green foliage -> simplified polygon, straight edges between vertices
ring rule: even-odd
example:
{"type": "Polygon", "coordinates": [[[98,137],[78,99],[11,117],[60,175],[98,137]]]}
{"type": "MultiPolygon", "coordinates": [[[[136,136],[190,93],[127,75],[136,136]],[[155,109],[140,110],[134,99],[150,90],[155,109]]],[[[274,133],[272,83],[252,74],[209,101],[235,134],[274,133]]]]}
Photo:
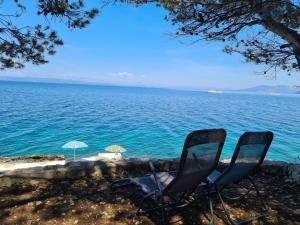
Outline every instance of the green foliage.
{"type": "Polygon", "coordinates": [[[175,33],[176,36],[192,37],[194,41],[204,40],[211,41],[221,41],[227,44],[223,51],[229,54],[236,53],[241,54],[246,60],[246,62],[253,62],[257,64],[263,64],[267,67],[263,72],[265,75],[269,72],[275,74],[278,69],[286,70],[289,74],[293,71],[300,71],[300,0],[293,0],[212,0],[134,0],[120,1],[140,5],[140,4],[153,3],[166,9],[169,13],[166,19],[171,22],[178,29],[175,33]]]}
{"type": "MultiPolygon", "coordinates": [[[[300,71],[300,0],[181,0],[103,0],[98,2],[120,2],[138,5],[151,3],[164,8],[169,12],[166,20],[170,21],[177,29],[175,36],[191,36],[194,40],[221,41],[227,44],[223,51],[229,54],[238,53],[244,57],[246,62],[253,62],[257,64],[264,64],[266,68],[263,74],[270,72],[276,75],[278,69],[286,70],[289,74],[293,71],[300,71]]],[[[15,0],[16,6],[16,12],[12,15],[0,14],[0,69],[11,68],[23,68],[25,63],[42,64],[47,62],[45,56],[54,54],[57,47],[64,43],[51,28],[38,25],[34,27],[19,28],[11,22],[11,17],[20,18],[26,9],[22,3],[26,0],[15,0]]],[[[87,10],[83,0],[37,0],[37,14],[51,20],[58,20],[70,29],[85,28],[98,13],[98,9],[87,10]]]]}
{"type": "Polygon", "coordinates": [[[86,27],[95,16],[99,13],[98,9],[84,10],[85,6],[84,1],[80,0],[75,1],[71,2],[67,0],[39,0],[38,10],[37,14],[47,16],[52,15],[50,16],[57,18],[62,20],[60,21],[66,20],[66,23],[69,28],[82,28],[86,27]]]}
{"type": "MultiPolygon", "coordinates": [[[[63,40],[59,38],[55,31],[51,30],[49,26],[43,26],[39,24],[33,27],[18,27],[12,22],[22,18],[23,13],[26,11],[26,7],[22,3],[26,1],[15,0],[15,12],[12,14],[0,14],[0,69],[14,68],[19,69],[24,67],[26,63],[31,63],[37,65],[47,63],[46,56],[49,55],[54,55],[56,52],[56,48],[63,45],[63,40]]],[[[71,1],[65,0],[37,0],[37,14],[44,17],[49,21],[57,19],[61,22],[66,24],[68,28],[74,29],[77,28],[85,28],[90,22],[99,12],[97,9],[85,10],[85,6],[82,0],[71,1]]],[[[0,4],[4,4],[3,0],[0,4]]]]}

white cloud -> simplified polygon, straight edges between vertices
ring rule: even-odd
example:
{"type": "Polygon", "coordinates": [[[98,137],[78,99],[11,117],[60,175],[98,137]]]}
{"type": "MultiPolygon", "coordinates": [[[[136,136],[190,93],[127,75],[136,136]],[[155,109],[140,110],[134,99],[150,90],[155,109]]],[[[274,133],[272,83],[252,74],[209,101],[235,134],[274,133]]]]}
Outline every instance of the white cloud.
{"type": "Polygon", "coordinates": [[[124,71],[125,72],[118,72],[113,74],[113,76],[123,79],[128,79],[133,78],[136,76],[132,73],[128,72],[124,71]]]}
{"type": "Polygon", "coordinates": [[[139,81],[146,78],[146,75],[142,74],[141,75],[139,74],[135,74],[130,72],[124,71],[120,71],[122,72],[116,72],[111,74],[111,77],[118,80],[139,81]]]}

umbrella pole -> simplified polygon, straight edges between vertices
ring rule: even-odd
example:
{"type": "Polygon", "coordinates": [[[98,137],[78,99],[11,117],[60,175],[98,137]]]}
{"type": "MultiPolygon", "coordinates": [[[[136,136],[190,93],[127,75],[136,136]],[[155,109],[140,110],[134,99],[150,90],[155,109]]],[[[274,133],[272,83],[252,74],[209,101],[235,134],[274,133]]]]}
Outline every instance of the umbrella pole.
{"type": "Polygon", "coordinates": [[[75,160],[75,148],[73,149],[74,153],[74,162],[75,160]]]}

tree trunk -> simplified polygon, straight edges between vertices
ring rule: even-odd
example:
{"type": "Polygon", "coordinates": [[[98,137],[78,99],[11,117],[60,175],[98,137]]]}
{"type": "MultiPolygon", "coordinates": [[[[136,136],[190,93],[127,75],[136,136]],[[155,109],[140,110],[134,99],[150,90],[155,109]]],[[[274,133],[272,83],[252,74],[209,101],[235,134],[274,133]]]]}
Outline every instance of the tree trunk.
{"type": "Polygon", "coordinates": [[[262,23],[265,27],[265,28],[281,37],[284,40],[288,42],[288,43],[293,49],[298,66],[298,69],[300,69],[300,34],[295,31],[296,30],[291,29],[283,24],[274,20],[271,15],[270,12],[264,9],[263,11],[262,9],[262,23]]]}
{"type": "Polygon", "coordinates": [[[300,69],[300,48],[296,48],[298,49],[295,49],[294,53],[298,66],[299,71],[300,69]]]}

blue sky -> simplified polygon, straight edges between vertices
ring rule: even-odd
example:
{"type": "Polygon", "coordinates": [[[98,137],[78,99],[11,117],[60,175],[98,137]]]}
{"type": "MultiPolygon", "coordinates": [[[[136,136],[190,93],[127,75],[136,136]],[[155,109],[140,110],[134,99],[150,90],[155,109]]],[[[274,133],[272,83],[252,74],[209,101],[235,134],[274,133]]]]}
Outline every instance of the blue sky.
{"type": "MultiPolygon", "coordinates": [[[[282,84],[293,85],[300,84],[300,77],[298,73],[291,76],[281,73],[276,80],[262,76],[255,73],[262,71],[261,67],[251,64],[243,63],[243,59],[238,55],[228,55],[222,52],[222,43],[201,41],[191,45],[188,39],[180,40],[169,35],[175,28],[163,19],[166,13],[163,9],[152,6],[135,7],[126,5],[115,5],[102,8],[100,15],[96,18],[88,28],[81,30],[75,30],[71,31],[61,24],[50,20],[53,26],[64,40],[65,45],[59,49],[56,55],[49,58],[50,63],[39,66],[28,65],[24,70],[8,70],[0,72],[0,76],[22,77],[29,78],[35,77],[42,78],[50,78],[109,84],[139,86],[162,87],[186,89],[208,89],[212,88],[229,89],[237,89],[260,85],[278,85],[282,84]]],[[[41,22],[45,23],[44,19],[36,16],[33,7],[28,7],[27,12],[18,23],[26,25],[41,22]]],[[[2,11],[12,10],[11,4],[2,5],[2,11]]]]}

